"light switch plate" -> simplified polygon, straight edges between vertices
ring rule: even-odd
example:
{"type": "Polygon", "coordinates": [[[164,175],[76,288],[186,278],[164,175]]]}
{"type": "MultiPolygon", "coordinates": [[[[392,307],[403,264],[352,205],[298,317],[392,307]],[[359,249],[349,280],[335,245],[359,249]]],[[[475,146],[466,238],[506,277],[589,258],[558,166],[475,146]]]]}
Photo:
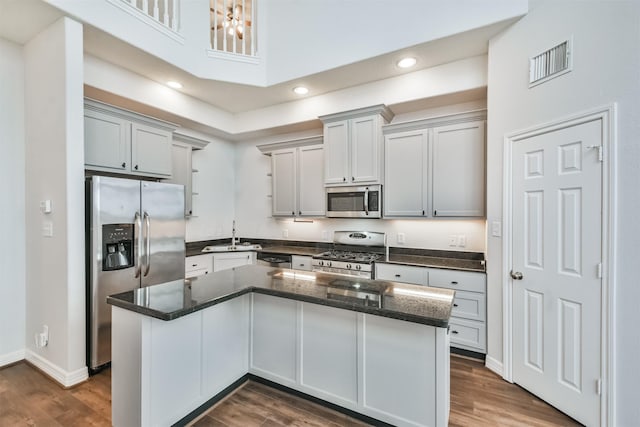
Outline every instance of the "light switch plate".
{"type": "Polygon", "coordinates": [[[501,231],[502,225],[500,221],[493,221],[491,224],[491,235],[494,237],[501,237],[501,231]]]}
{"type": "Polygon", "coordinates": [[[458,235],[457,244],[458,247],[466,247],[466,235],[458,235]]]}
{"type": "Polygon", "coordinates": [[[397,243],[400,244],[405,244],[405,233],[397,233],[397,243]]]}
{"type": "Polygon", "coordinates": [[[455,235],[450,235],[449,238],[449,246],[451,247],[455,247],[457,244],[457,236],[455,235]]]}
{"type": "Polygon", "coordinates": [[[43,221],[42,226],[42,235],[45,237],[53,237],[53,225],[51,221],[43,221]]]}

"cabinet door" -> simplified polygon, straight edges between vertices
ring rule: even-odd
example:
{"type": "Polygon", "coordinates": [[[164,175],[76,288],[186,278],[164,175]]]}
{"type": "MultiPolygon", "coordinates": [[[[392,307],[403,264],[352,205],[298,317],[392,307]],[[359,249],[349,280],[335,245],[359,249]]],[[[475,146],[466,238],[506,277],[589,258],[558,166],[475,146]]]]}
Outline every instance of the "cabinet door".
{"type": "Polygon", "coordinates": [[[428,135],[426,131],[414,131],[389,135],[385,136],[385,176],[384,199],[384,216],[424,216],[429,212],[427,204],[428,197],[428,135]]]}
{"type": "Polygon", "coordinates": [[[439,217],[443,216],[454,217],[467,217],[484,216],[485,196],[485,136],[484,121],[473,122],[433,128],[433,215],[439,217]]]}
{"type": "Polygon", "coordinates": [[[88,168],[95,167],[109,169],[119,172],[125,171],[130,168],[130,154],[129,135],[130,123],[125,120],[94,111],[86,110],[84,114],[84,132],[85,164],[88,168]]]}
{"type": "Polygon", "coordinates": [[[170,132],[160,129],[136,123],[132,123],[131,128],[131,150],[132,172],[148,175],[154,175],[167,177],[171,176],[172,170],[172,136],[170,132]]]}
{"type": "Polygon", "coordinates": [[[299,178],[298,195],[298,215],[303,216],[325,216],[326,212],[325,204],[324,173],[324,154],[322,145],[300,147],[298,153],[298,174],[299,178]]]}
{"type": "Polygon", "coordinates": [[[245,265],[254,264],[254,259],[255,253],[251,252],[242,251],[240,252],[231,252],[215,254],[213,256],[213,271],[215,272],[242,266],[245,265]]]}
{"type": "Polygon", "coordinates": [[[250,371],[268,379],[287,385],[296,385],[297,347],[297,302],[292,300],[253,293],[250,367],[250,371]]]}
{"type": "Polygon", "coordinates": [[[374,183],[379,182],[380,174],[380,134],[379,119],[377,115],[362,118],[352,119],[350,124],[351,160],[351,175],[346,178],[354,183],[374,183]]]}
{"type": "Polygon", "coordinates": [[[272,165],[272,216],[295,216],[296,212],[296,149],[287,149],[273,152],[271,157],[272,165]]]}
{"type": "Polygon", "coordinates": [[[192,148],[189,144],[174,142],[172,145],[172,167],[171,178],[165,181],[166,182],[181,184],[185,186],[185,216],[190,216],[192,212],[192,148]]]}
{"type": "Polygon", "coordinates": [[[301,346],[301,375],[300,382],[302,386],[310,388],[322,397],[335,403],[347,403],[356,404],[358,399],[357,378],[358,359],[357,312],[307,303],[302,303],[301,346]]]}
{"type": "Polygon", "coordinates": [[[325,170],[324,179],[325,184],[339,184],[348,183],[347,179],[351,178],[349,174],[349,120],[341,121],[324,124],[324,153],[325,157],[324,170],[325,170]]]}

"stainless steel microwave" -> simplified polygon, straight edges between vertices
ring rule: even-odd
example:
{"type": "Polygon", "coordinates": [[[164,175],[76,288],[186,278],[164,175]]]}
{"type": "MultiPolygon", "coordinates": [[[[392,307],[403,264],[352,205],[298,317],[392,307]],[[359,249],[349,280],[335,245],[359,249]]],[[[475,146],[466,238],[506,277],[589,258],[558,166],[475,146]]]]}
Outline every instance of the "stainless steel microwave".
{"type": "Polygon", "coordinates": [[[382,185],[371,185],[369,186],[347,187],[334,187],[326,188],[326,195],[327,217],[336,218],[381,218],[382,214],[382,185]]]}

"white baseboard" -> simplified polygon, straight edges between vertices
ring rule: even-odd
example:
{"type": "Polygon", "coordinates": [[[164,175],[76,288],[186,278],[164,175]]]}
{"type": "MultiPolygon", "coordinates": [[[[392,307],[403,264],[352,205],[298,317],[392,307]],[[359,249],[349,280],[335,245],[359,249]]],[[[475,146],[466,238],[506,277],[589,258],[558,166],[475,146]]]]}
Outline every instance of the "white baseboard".
{"type": "Polygon", "coordinates": [[[35,366],[60,384],[65,387],[70,387],[88,379],[88,370],[86,366],[75,371],[69,372],[66,371],[30,350],[26,350],[26,360],[35,366]]]}
{"type": "Polygon", "coordinates": [[[485,361],[485,365],[488,369],[501,376],[502,378],[503,374],[503,363],[487,355],[485,361]]]}
{"type": "Polygon", "coordinates": [[[0,367],[13,363],[17,362],[21,360],[25,359],[25,351],[26,350],[22,349],[11,353],[0,355],[0,367]]]}

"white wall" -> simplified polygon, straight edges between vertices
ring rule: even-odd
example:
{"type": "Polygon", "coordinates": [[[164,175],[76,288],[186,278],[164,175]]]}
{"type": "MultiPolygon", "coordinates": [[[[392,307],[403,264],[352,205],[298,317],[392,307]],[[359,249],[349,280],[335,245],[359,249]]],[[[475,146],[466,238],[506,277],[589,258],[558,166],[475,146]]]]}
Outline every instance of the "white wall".
{"type": "Polygon", "coordinates": [[[25,68],[26,188],[26,247],[29,263],[26,273],[27,308],[26,313],[26,358],[64,385],[70,385],[86,379],[85,350],[84,207],[83,83],[82,50],[82,25],[67,18],[61,18],[27,43],[24,48],[25,68]],[[50,341],[47,347],[35,348],[33,337],[46,324],[49,328],[50,341]],[[40,200],[51,199],[53,212],[49,214],[42,213],[39,208],[40,200]],[[42,230],[45,222],[52,222],[53,237],[43,237],[42,230]]]}
{"type": "MultiPolygon", "coordinates": [[[[615,346],[613,356],[617,366],[615,377],[615,420],[611,425],[628,426],[637,425],[640,415],[637,386],[640,378],[637,362],[640,357],[640,340],[637,327],[640,323],[637,251],[640,224],[636,218],[640,208],[639,182],[640,136],[640,78],[640,51],[637,44],[640,39],[640,4],[630,1],[562,1],[531,1],[529,15],[492,40],[489,47],[488,124],[488,222],[502,220],[502,159],[503,135],[615,102],[618,107],[617,139],[614,143],[617,154],[616,178],[618,187],[616,218],[618,226],[613,264],[616,278],[615,289],[611,294],[615,302],[615,346]],[[546,50],[570,35],[574,38],[573,71],[532,89],[527,88],[528,57],[546,50]]],[[[508,266],[502,266],[502,242],[500,238],[488,237],[488,351],[491,358],[502,361],[502,273],[508,266]]]]}
{"type": "Polygon", "coordinates": [[[25,335],[25,181],[24,90],[24,65],[22,47],[0,38],[0,115],[0,235],[3,241],[0,248],[0,366],[20,360],[24,357],[25,335]]]}
{"type": "MultiPolygon", "coordinates": [[[[323,129],[279,136],[236,144],[236,216],[238,233],[242,237],[248,237],[310,241],[331,241],[333,231],[342,230],[362,230],[387,232],[389,246],[400,246],[410,248],[423,248],[485,252],[485,221],[481,219],[474,220],[440,219],[436,220],[414,219],[401,220],[393,219],[316,219],[313,223],[295,222],[291,219],[276,219],[271,217],[271,179],[268,175],[271,171],[270,157],[263,155],[255,146],[268,142],[274,142],[321,134],[323,129]],[[467,240],[467,247],[448,247],[449,238],[452,234],[465,235],[467,240]],[[397,243],[397,233],[405,233],[406,241],[403,245],[397,243]]],[[[480,101],[411,113],[395,118],[393,122],[398,122],[484,108],[484,101],[480,101]]]]}
{"type": "Polygon", "coordinates": [[[187,220],[186,229],[186,241],[194,241],[216,239],[231,236],[232,224],[235,213],[235,148],[233,143],[215,138],[208,138],[211,142],[202,150],[194,151],[192,156],[193,168],[199,171],[193,174],[193,192],[199,194],[193,196],[193,216],[187,220]]]}
{"type": "Polygon", "coordinates": [[[268,62],[267,71],[267,84],[273,84],[320,72],[362,60],[466,31],[518,16],[527,12],[527,1],[502,0],[477,2],[472,1],[454,2],[435,0],[412,0],[394,3],[377,0],[334,0],[312,1],[271,0],[259,4],[266,12],[268,38],[260,44],[268,62]]]}

